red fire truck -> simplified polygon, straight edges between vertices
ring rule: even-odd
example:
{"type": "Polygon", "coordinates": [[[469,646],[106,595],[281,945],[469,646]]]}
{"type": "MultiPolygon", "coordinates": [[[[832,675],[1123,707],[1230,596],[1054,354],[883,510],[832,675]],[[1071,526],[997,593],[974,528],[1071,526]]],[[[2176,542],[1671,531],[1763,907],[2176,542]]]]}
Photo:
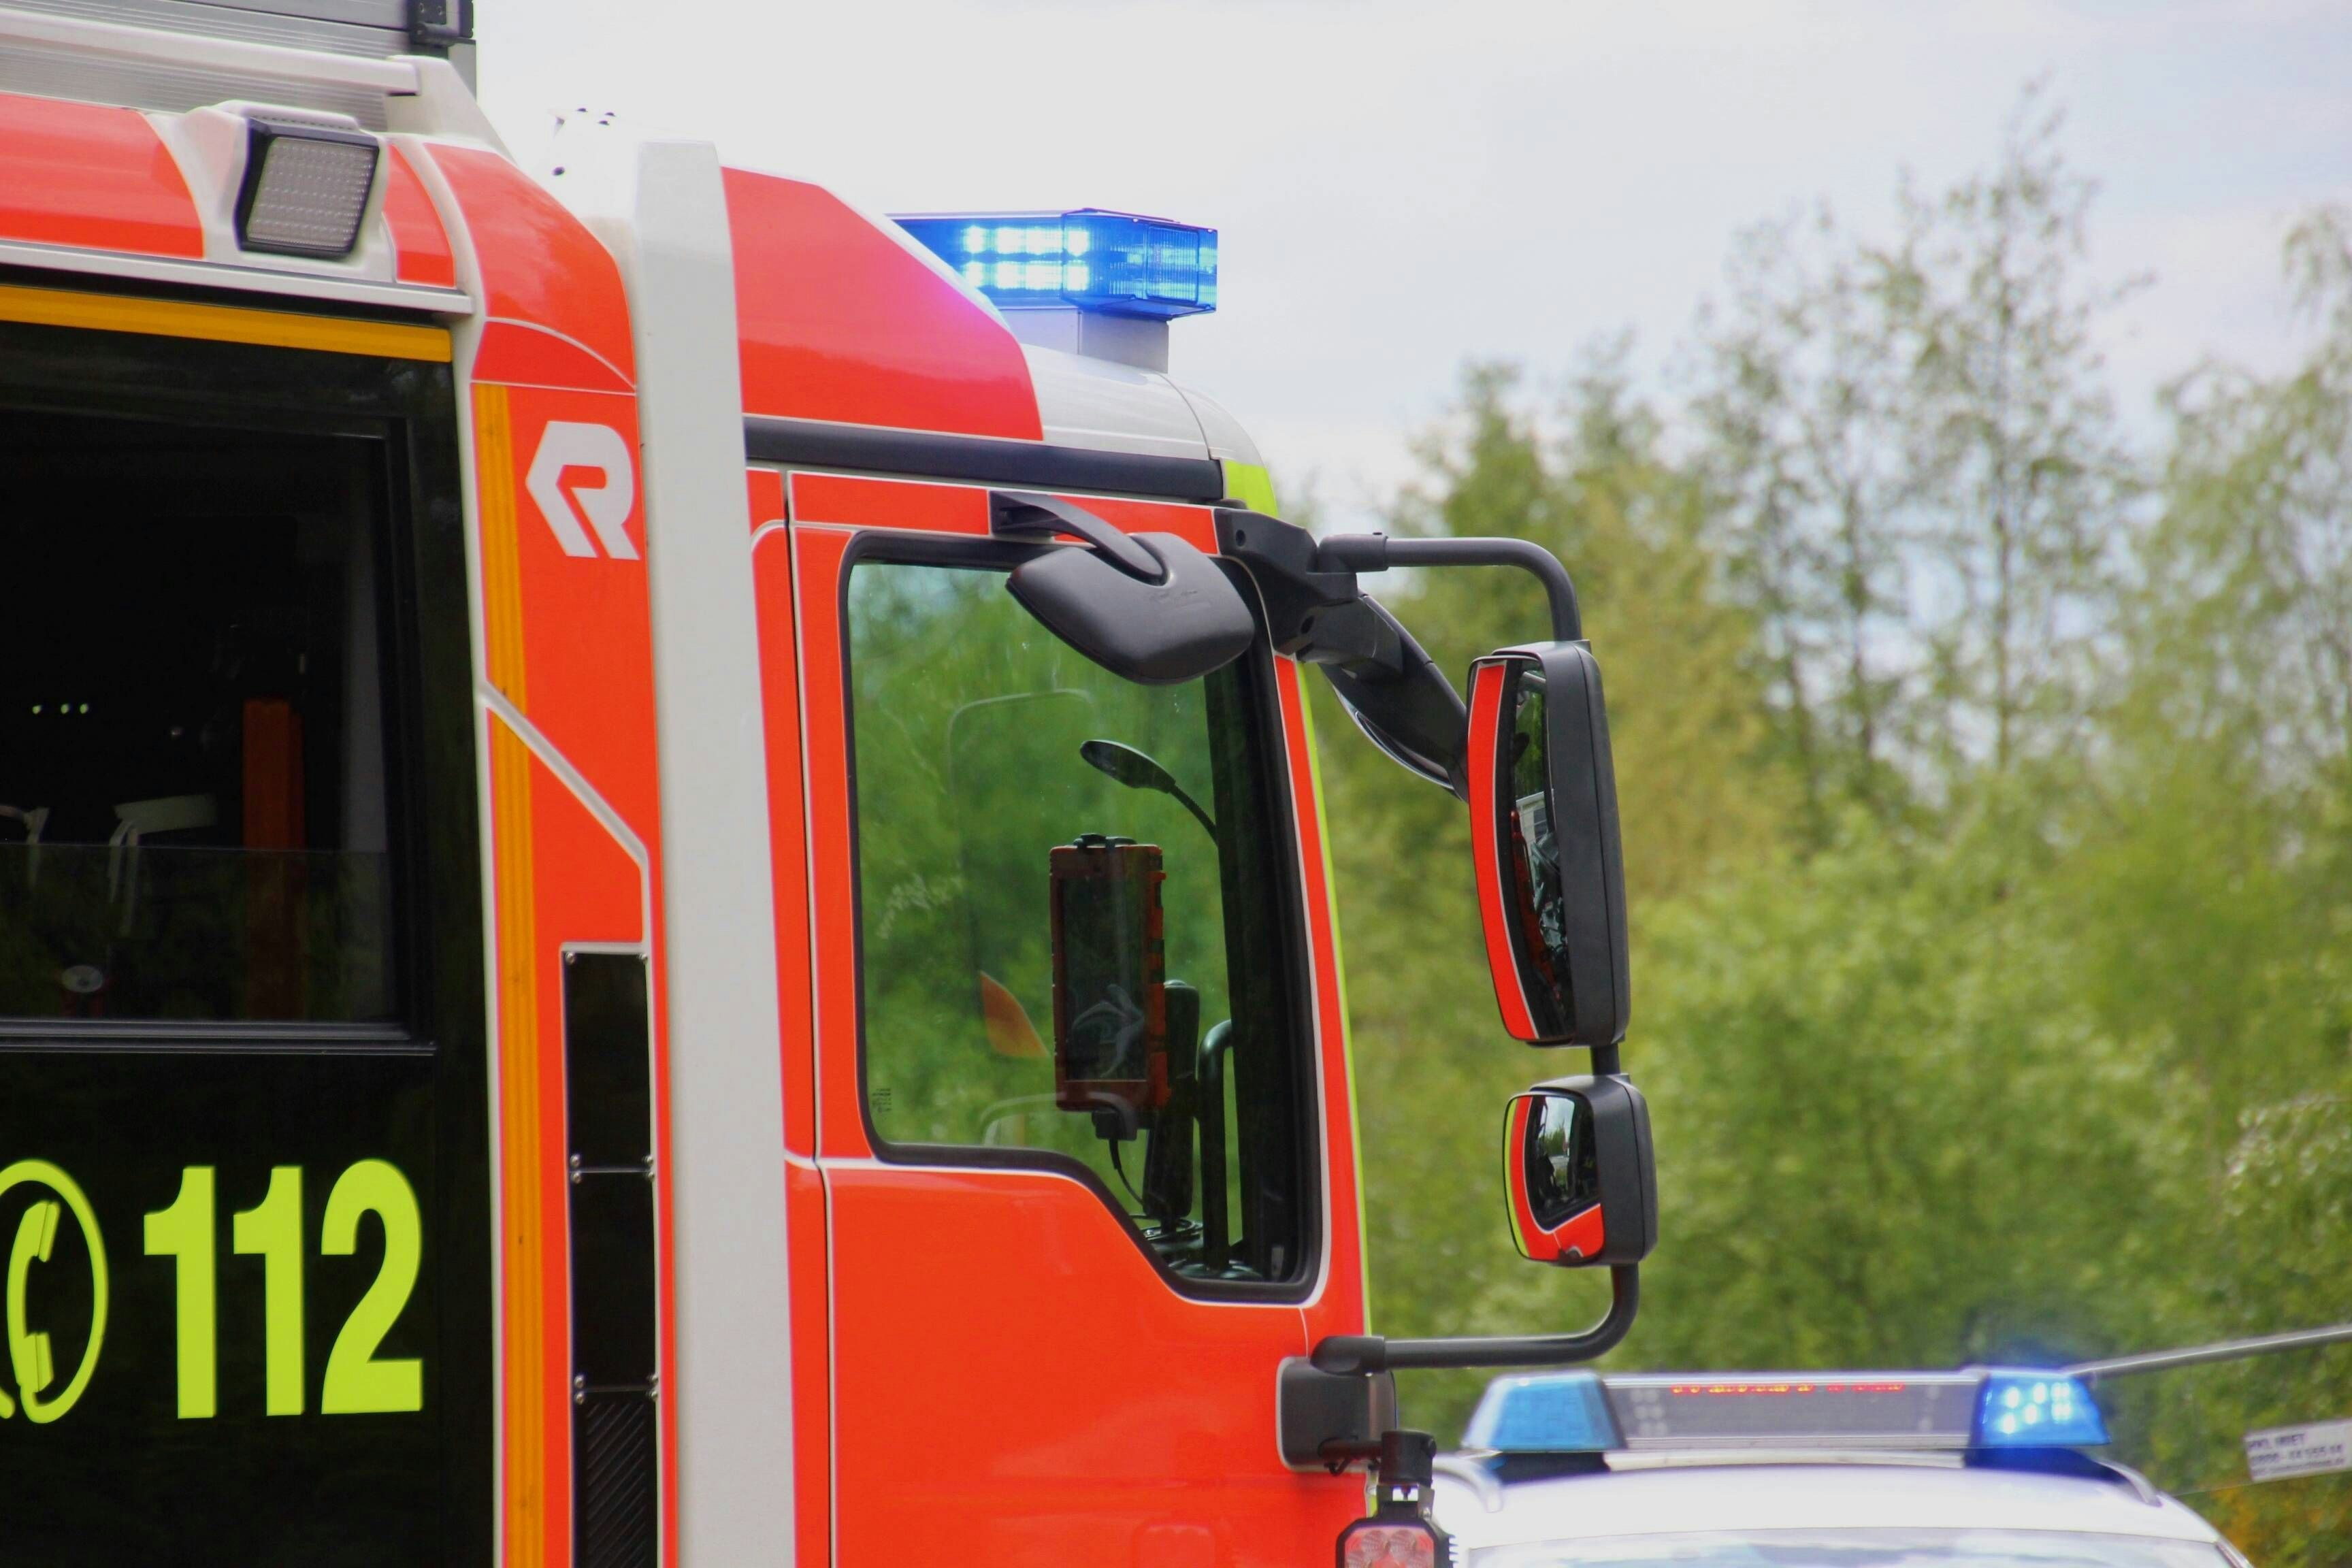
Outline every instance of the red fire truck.
{"type": "Polygon", "coordinates": [[[1171,321],[1215,304],[1215,232],[1099,209],[879,218],[805,181],[722,166],[710,145],[575,123],[538,176],[518,167],[473,100],[465,0],[6,0],[0,12],[0,1243],[7,1246],[0,1393],[0,1554],[37,1563],[1431,1563],[1426,1441],[1393,1429],[1393,1368],[1575,1361],[1623,1334],[1654,1226],[1645,1112],[1617,1066],[1628,998],[1614,798],[1599,678],[1560,563],[1514,541],[1317,540],[1282,521],[1248,435],[1166,370],[1171,321]],[[1392,758],[1467,801],[1502,1021],[1522,1040],[1589,1047],[1592,1074],[1538,1087],[1507,1114],[1508,1217],[1530,1257],[1612,1270],[1614,1308],[1582,1336],[1395,1342],[1367,1334],[1359,1162],[1306,665],[1392,758]],[[1519,566],[1544,579],[1556,637],[1479,660],[1465,700],[1358,580],[1393,564],[1519,566]]]}

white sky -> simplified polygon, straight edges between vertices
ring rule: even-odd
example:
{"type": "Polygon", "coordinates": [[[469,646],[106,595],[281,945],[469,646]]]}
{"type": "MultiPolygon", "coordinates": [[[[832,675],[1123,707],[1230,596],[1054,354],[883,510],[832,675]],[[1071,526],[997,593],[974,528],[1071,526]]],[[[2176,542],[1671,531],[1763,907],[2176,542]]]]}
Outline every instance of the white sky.
{"type": "Polygon", "coordinates": [[[1741,226],[1822,195],[1852,220],[1883,222],[1901,167],[1932,187],[1987,164],[2019,87],[2041,76],[2069,111],[2069,159],[2105,183],[2093,235],[2103,271],[2156,275],[2110,335],[2109,358],[2126,408],[2143,412],[2156,385],[2205,353],[2274,366],[2294,342],[2275,260],[2286,223],[2312,204],[2352,195],[2352,7],[2299,0],[1466,0],[1414,5],[1388,0],[480,0],[480,76],[485,103],[520,156],[538,163],[557,110],[610,110],[638,129],[710,137],[729,162],[824,182],[862,206],[887,211],[1097,205],[1149,212],[1222,228],[1220,311],[1173,324],[1173,369],[1240,415],[1291,490],[1311,478],[1336,521],[1360,521],[1412,469],[1405,441],[1441,412],[1466,357],[1508,357],[1549,376],[1595,335],[1633,327],[1642,364],[1654,367],[1685,332],[1741,226]]]}

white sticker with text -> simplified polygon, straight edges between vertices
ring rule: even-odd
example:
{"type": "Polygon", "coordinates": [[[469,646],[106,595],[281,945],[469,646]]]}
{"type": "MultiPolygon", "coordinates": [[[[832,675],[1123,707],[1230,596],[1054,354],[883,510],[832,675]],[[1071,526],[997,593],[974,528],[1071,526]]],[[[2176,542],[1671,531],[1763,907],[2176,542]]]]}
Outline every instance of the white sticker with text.
{"type": "Polygon", "coordinates": [[[2247,1432],[2244,1440],[2251,1479],[2256,1481],[2352,1469],[2352,1420],[2335,1421],[2247,1432]]]}

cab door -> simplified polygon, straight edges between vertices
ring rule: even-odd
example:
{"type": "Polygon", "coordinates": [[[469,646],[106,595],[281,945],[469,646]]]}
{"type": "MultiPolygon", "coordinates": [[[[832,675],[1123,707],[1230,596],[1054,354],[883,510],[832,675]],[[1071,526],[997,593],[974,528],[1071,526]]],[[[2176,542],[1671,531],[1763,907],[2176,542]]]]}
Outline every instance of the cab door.
{"type": "MultiPolygon", "coordinates": [[[[761,576],[764,620],[794,617],[805,765],[816,1114],[813,1133],[829,1246],[832,1548],[838,1563],[1294,1563],[1319,1559],[1361,1500],[1357,1483],[1285,1469],[1276,1445],[1275,1372],[1332,1313],[1360,1323],[1352,1188],[1343,1191],[1348,1236],[1332,1246],[1328,1105],[1346,1097],[1319,1045],[1338,1042],[1315,960],[1328,950],[1303,879],[1295,675],[1263,645],[1208,679],[1169,688],[1128,683],[1055,639],[1005,591],[1008,572],[1041,548],[989,538],[985,489],[804,473],[790,476],[791,605],[761,576]],[[1160,1089],[1075,1089],[1057,1026],[1053,854],[1093,834],[1155,867],[1167,1002],[1160,1089]],[[1106,744],[1158,770],[1105,765],[1106,744]]],[[[1215,543],[1205,510],[1074,498],[1120,526],[1215,543]]]]}

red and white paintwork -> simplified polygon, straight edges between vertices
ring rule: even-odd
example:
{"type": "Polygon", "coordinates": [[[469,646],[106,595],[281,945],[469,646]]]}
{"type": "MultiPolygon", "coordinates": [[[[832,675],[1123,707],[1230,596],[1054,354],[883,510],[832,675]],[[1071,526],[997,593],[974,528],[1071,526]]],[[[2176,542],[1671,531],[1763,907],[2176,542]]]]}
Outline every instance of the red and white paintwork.
{"type": "MultiPolygon", "coordinates": [[[[1362,1502],[1360,1481],[1286,1469],[1276,1452],[1276,1363],[1366,1322],[1358,1168],[1335,930],[1299,669],[1277,659],[1276,685],[1309,937],[1323,1241],[1312,1293],[1300,1304],[1212,1303],[1174,1293],[1092,1192],[1052,1172],[887,1166],[868,1148],[857,1104],[854,911],[840,598],[845,550],[861,531],[984,532],[984,489],[748,464],[745,415],[1256,463],[1246,437],[1213,405],[1159,376],[1023,347],[992,309],[894,232],[814,184],[721,167],[708,143],[626,140],[566,151],[564,178],[541,183],[516,167],[443,61],[356,60],[0,13],[0,41],[86,37],[96,61],[127,61],[121,107],[0,93],[0,264],[277,298],[279,310],[362,304],[448,328],[463,420],[491,990],[501,1562],[522,1566],[571,1561],[560,962],[568,949],[648,952],[655,982],[666,1562],[1118,1563],[1151,1568],[1320,1562],[1362,1502]],[[201,114],[140,107],[141,70],[190,50],[251,100],[301,107],[376,93],[389,151],[357,253],[332,264],[236,254],[201,114]],[[1056,1347],[1075,1317],[1115,1332],[1120,1367],[1160,1371],[1118,1383],[1056,1347]],[[532,499],[552,487],[601,525],[583,554],[532,499]],[[540,458],[560,426],[602,428],[579,462],[540,458]]],[[[1116,525],[1216,542],[1205,509],[1080,495],[1116,525]]]]}

